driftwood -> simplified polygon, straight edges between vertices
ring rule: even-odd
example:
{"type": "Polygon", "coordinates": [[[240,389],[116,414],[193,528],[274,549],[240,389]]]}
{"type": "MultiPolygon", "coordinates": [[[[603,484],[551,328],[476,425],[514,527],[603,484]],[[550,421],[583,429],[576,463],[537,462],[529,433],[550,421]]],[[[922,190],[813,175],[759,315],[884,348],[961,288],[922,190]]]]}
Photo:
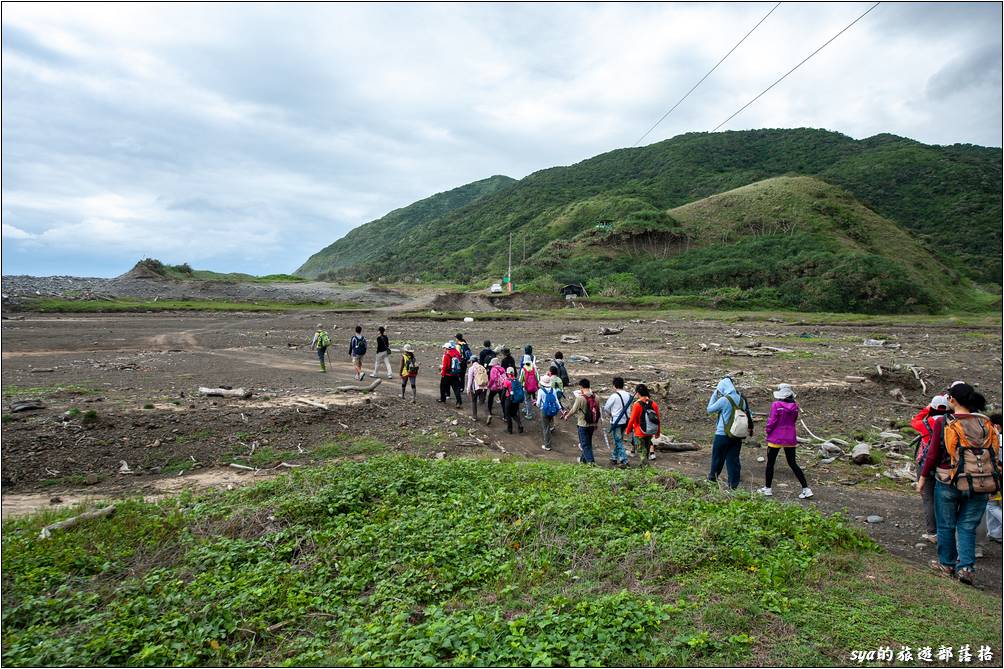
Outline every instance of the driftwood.
{"type": "Polygon", "coordinates": [[[382,382],[382,378],[378,378],[368,386],[356,386],[354,385],[340,386],[333,389],[334,392],[361,392],[365,393],[372,392],[382,382]]]}
{"type": "Polygon", "coordinates": [[[819,437],[812,432],[805,423],[804,420],[800,419],[800,423],[805,429],[808,434],[815,439],[821,442],[828,441],[819,437]]]}
{"type": "Polygon", "coordinates": [[[871,445],[861,442],[857,443],[851,451],[851,457],[855,464],[863,465],[864,464],[869,464],[872,462],[871,445]]]}
{"type": "Polygon", "coordinates": [[[919,373],[916,367],[910,366],[908,369],[912,372],[916,379],[921,383],[922,387],[922,391],[924,395],[927,395],[927,387],[925,382],[919,373]]]}
{"type": "Polygon", "coordinates": [[[667,452],[679,452],[700,450],[700,447],[692,442],[676,442],[666,436],[661,436],[653,439],[652,444],[658,451],[667,452]]]}
{"type": "Polygon", "coordinates": [[[302,398],[298,398],[294,401],[300,403],[327,411],[328,410],[328,406],[322,403],[307,399],[302,398]]]}
{"type": "Polygon", "coordinates": [[[82,514],[51,524],[43,528],[39,535],[41,539],[46,539],[50,537],[53,531],[65,529],[69,528],[83,521],[95,518],[108,516],[114,513],[115,509],[115,505],[111,505],[103,508],[82,513],[82,514]]]}
{"type": "Polygon", "coordinates": [[[211,397],[236,397],[244,399],[249,399],[252,395],[252,391],[241,388],[232,389],[220,388],[199,387],[198,391],[200,395],[211,397]]]}
{"type": "Polygon", "coordinates": [[[623,332],[623,328],[613,328],[604,326],[598,329],[598,335],[614,335],[619,334],[623,332]]]}
{"type": "Polygon", "coordinates": [[[560,339],[561,342],[570,344],[579,343],[581,339],[568,335],[562,335],[560,339]]]}
{"type": "Polygon", "coordinates": [[[770,351],[753,350],[745,349],[737,349],[730,347],[725,348],[721,348],[718,352],[723,355],[741,356],[750,357],[767,357],[775,355],[770,351]]]}
{"type": "Polygon", "coordinates": [[[34,368],[28,371],[31,373],[51,373],[57,371],[53,368],[34,368]]]}
{"type": "Polygon", "coordinates": [[[30,410],[45,409],[45,405],[38,401],[23,401],[11,404],[10,412],[15,413],[30,410]]]}
{"type": "Polygon", "coordinates": [[[250,471],[255,471],[257,468],[237,463],[229,463],[229,467],[236,469],[250,471]]]}

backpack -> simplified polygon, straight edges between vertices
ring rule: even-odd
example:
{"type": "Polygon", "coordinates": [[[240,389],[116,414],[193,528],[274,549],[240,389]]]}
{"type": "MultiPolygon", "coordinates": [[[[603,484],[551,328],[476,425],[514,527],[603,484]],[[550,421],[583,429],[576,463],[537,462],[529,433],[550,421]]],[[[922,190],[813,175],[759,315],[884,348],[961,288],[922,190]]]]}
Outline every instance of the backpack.
{"type": "Polygon", "coordinates": [[[417,373],[419,368],[416,359],[413,354],[411,355],[406,355],[404,359],[404,368],[406,374],[417,373]]]}
{"type": "Polygon", "coordinates": [[[320,348],[327,348],[330,344],[330,337],[328,333],[324,331],[321,331],[318,336],[317,345],[320,348]]]}
{"type": "Polygon", "coordinates": [[[595,425],[599,423],[600,419],[600,408],[595,394],[591,394],[587,396],[583,395],[586,401],[585,417],[588,425],[595,425]]]}
{"type": "Polygon", "coordinates": [[[539,387],[536,370],[532,367],[529,369],[524,369],[523,381],[526,391],[531,394],[536,393],[539,387]]]}
{"type": "Polygon", "coordinates": [[[555,360],[555,365],[558,370],[558,374],[561,379],[564,386],[570,385],[570,381],[565,364],[562,360],[555,360]]]}
{"type": "Polygon", "coordinates": [[[556,393],[553,389],[547,388],[542,389],[544,398],[541,408],[543,415],[549,417],[555,417],[559,412],[560,406],[557,400],[556,393]]]}
{"type": "Polygon", "coordinates": [[[522,403],[525,398],[524,390],[518,378],[512,378],[511,382],[509,398],[512,403],[522,403]]]}
{"type": "Polygon", "coordinates": [[[463,342],[460,346],[460,351],[462,359],[466,361],[470,360],[473,356],[473,352],[467,343],[463,342]]]}
{"type": "Polygon", "coordinates": [[[748,402],[740,393],[740,401],[744,408],[742,410],[728,395],[726,397],[733,409],[731,419],[726,426],[726,431],[727,435],[733,438],[741,439],[750,438],[753,434],[753,420],[750,414],[748,402]]]}
{"type": "Polygon", "coordinates": [[[958,490],[975,494],[987,493],[992,494],[1001,490],[1001,473],[998,467],[997,454],[999,435],[987,416],[980,414],[968,414],[945,422],[943,434],[943,443],[952,465],[947,475],[942,468],[936,470],[937,478],[943,483],[955,486],[958,490]],[[976,426],[968,425],[971,433],[979,433],[975,440],[971,440],[963,422],[977,420],[976,426]]]}
{"type": "Polygon", "coordinates": [[[500,391],[503,387],[503,381],[506,376],[504,370],[502,370],[500,366],[491,367],[491,371],[489,375],[489,390],[494,391],[500,391]]]}
{"type": "Polygon", "coordinates": [[[450,362],[449,373],[453,375],[457,375],[461,373],[462,367],[462,362],[460,356],[450,356],[450,362]]]}
{"type": "Polygon", "coordinates": [[[476,388],[481,389],[487,387],[489,381],[489,377],[486,369],[483,366],[479,365],[475,369],[473,378],[476,388]]]}
{"type": "Polygon", "coordinates": [[[359,356],[365,355],[367,348],[367,342],[365,336],[358,335],[353,337],[351,345],[352,349],[352,355],[359,356]]]}
{"type": "Polygon", "coordinates": [[[642,433],[646,436],[657,436],[660,432],[660,418],[654,407],[652,402],[646,402],[643,407],[639,424],[642,433]]]}

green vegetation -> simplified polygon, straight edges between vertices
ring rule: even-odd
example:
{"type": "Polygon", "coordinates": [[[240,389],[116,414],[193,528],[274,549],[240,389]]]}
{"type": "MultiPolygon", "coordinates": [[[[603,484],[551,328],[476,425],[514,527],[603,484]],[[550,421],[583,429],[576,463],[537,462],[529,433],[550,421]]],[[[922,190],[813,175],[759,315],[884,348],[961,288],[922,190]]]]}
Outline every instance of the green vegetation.
{"type": "MultiPolygon", "coordinates": [[[[504,274],[510,232],[514,232],[514,254],[528,259],[514,273],[516,283],[536,292],[557,282],[586,281],[618,273],[636,274],[641,293],[692,297],[715,306],[868,312],[927,312],[1000,308],[999,289],[973,295],[968,281],[999,285],[1001,270],[1001,150],[964,145],[937,147],[883,134],[861,141],[823,130],[797,129],[688,134],[645,147],[609,152],[571,166],[544,170],[441,214],[426,210],[423,217],[394,218],[409,207],[360,227],[312,257],[297,274],[342,278],[483,281],[504,274]],[[802,175],[815,180],[779,180],[772,187],[738,193],[725,202],[709,197],[785,175],[802,175]],[[947,279],[944,283],[914,280],[933,272],[947,279]],[[966,235],[952,234],[964,221],[966,235]]],[[[599,285],[599,292],[625,294],[622,288],[599,285]]]]}
{"type": "Polygon", "coordinates": [[[125,298],[110,300],[72,300],[56,298],[41,298],[25,301],[19,308],[26,311],[65,313],[173,311],[225,311],[264,312],[302,310],[352,310],[363,308],[360,304],[352,302],[301,303],[283,302],[259,302],[253,303],[210,300],[138,300],[125,298]]]}
{"type": "Polygon", "coordinates": [[[91,425],[97,422],[99,418],[97,411],[93,410],[87,410],[81,415],[80,419],[81,425],[91,425]]]}
{"type": "Polygon", "coordinates": [[[437,461],[396,456],[296,472],[246,489],[148,502],[120,502],[114,516],[38,539],[39,527],[78,510],[49,511],[3,523],[3,661],[6,666],[47,665],[572,665],[848,664],[850,650],[887,645],[978,644],[999,638],[999,600],[876,553],[871,541],[838,517],[826,518],[810,508],[778,504],[744,494],[726,495],[701,483],[648,470],[610,471],[559,464],[473,460],[437,461]]]}
{"type": "Polygon", "coordinates": [[[2,394],[5,399],[10,398],[40,398],[60,394],[83,395],[92,394],[96,392],[93,388],[78,384],[71,384],[55,386],[45,386],[31,387],[9,384],[3,386],[2,394]]]}
{"type": "Polygon", "coordinates": [[[199,280],[233,282],[269,283],[286,282],[304,282],[305,278],[287,274],[274,274],[258,276],[242,273],[222,273],[205,270],[195,270],[186,263],[179,265],[169,265],[151,257],[138,261],[137,266],[142,267],[166,278],[171,278],[181,280],[199,280]]]}

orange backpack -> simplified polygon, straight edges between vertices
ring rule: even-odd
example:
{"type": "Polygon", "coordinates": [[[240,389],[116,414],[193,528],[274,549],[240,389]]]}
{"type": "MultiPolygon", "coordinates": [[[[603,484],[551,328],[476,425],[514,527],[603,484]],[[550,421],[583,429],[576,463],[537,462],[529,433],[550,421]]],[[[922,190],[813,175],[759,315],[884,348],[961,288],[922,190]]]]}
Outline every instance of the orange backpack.
{"type": "Polygon", "coordinates": [[[992,494],[1001,490],[1001,474],[998,462],[999,434],[987,416],[973,413],[960,415],[947,421],[944,427],[943,442],[951,462],[951,470],[937,469],[937,477],[944,483],[954,486],[961,491],[976,494],[987,493],[992,494]]]}

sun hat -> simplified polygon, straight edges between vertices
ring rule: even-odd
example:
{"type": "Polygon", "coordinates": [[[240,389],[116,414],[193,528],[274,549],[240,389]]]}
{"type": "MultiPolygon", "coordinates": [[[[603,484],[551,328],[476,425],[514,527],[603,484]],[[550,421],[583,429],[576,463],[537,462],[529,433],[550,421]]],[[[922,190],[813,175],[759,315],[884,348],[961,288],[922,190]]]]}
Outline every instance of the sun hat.
{"type": "Polygon", "coordinates": [[[796,396],[790,384],[782,383],[778,385],[778,390],[773,392],[774,399],[779,399],[795,398],[796,396]]]}
{"type": "Polygon", "coordinates": [[[411,353],[414,351],[413,346],[409,344],[405,344],[403,347],[403,351],[406,352],[411,353]]]}
{"type": "Polygon", "coordinates": [[[508,367],[506,371],[507,374],[510,375],[515,375],[515,369],[512,367],[508,367]]]}
{"type": "Polygon", "coordinates": [[[500,366],[500,360],[498,357],[494,357],[490,360],[489,364],[489,368],[490,367],[500,366]]]}
{"type": "Polygon", "coordinates": [[[950,409],[950,406],[947,395],[940,394],[933,397],[930,402],[930,408],[934,410],[946,410],[950,409]]]}
{"type": "Polygon", "coordinates": [[[541,387],[547,388],[551,388],[552,384],[552,379],[551,375],[546,375],[540,378],[539,383],[541,387]]]}

